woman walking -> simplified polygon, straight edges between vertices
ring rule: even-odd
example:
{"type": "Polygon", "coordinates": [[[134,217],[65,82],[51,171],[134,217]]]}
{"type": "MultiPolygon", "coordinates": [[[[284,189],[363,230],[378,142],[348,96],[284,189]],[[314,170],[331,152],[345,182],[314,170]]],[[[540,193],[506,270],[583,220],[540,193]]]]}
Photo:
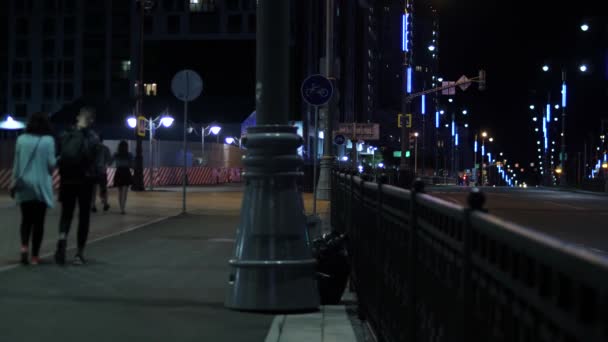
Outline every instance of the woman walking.
{"type": "Polygon", "coordinates": [[[54,200],[52,184],[52,174],[56,165],[55,144],[50,123],[46,113],[33,113],[30,118],[24,132],[17,140],[14,159],[11,188],[11,194],[21,208],[22,218],[20,231],[21,235],[21,263],[25,265],[30,263],[29,254],[30,236],[31,238],[31,264],[36,266],[39,262],[39,254],[44,232],[44,222],[47,208],[53,208],[54,200]]]}
{"type": "Polygon", "coordinates": [[[116,167],[116,171],[114,179],[114,186],[118,188],[119,204],[121,210],[121,214],[125,215],[125,211],[128,189],[132,182],[132,175],[131,170],[133,162],[133,156],[129,151],[128,143],[124,140],[119,143],[117,151],[114,155],[113,159],[116,167]]]}

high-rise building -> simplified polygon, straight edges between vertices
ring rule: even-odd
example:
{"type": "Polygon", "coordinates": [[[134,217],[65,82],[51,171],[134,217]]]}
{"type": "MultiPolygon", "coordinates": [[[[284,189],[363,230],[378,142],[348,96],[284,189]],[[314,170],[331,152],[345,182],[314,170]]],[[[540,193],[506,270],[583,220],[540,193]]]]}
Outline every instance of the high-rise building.
{"type": "MultiPolygon", "coordinates": [[[[1,2],[7,9],[7,26],[14,29],[7,30],[2,41],[8,42],[6,58],[6,89],[2,89],[8,112],[24,115],[37,111],[58,112],[73,103],[90,102],[104,105],[107,111],[129,111],[132,106],[138,72],[140,44],[139,29],[144,26],[144,81],[150,89],[149,95],[158,95],[151,103],[175,101],[170,95],[170,82],[172,75],[165,75],[187,67],[195,69],[202,74],[212,74],[217,79],[222,77],[217,66],[210,63],[202,66],[209,56],[215,56],[215,62],[223,56],[234,59],[241,56],[244,60],[235,64],[234,70],[240,73],[242,65],[254,66],[255,0],[10,0],[1,2]],[[143,25],[139,13],[141,4],[145,7],[143,25]],[[172,57],[169,61],[161,57],[170,53],[172,57]],[[235,54],[244,43],[240,56],[235,54]],[[207,45],[213,48],[204,50],[207,45]]],[[[246,86],[236,78],[234,88],[248,87],[253,96],[253,75],[246,86]]],[[[232,88],[212,88],[211,93],[228,96],[232,88]]],[[[230,70],[223,75],[230,78],[230,70]]],[[[0,63],[4,56],[0,53],[0,63]]],[[[158,106],[170,106],[166,103],[158,106]]]]}

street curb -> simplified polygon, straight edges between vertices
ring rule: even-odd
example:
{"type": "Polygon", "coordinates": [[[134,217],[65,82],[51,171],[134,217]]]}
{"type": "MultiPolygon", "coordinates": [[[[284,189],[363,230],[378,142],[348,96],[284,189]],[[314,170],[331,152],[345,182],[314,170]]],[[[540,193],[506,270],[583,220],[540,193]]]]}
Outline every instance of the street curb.
{"type": "MultiPolygon", "coordinates": [[[[140,224],[133,226],[121,231],[102,236],[91,240],[87,242],[88,245],[97,242],[131,232],[147,226],[153,225],[181,215],[182,214],[176,214],[178,215],[167,216],[159,218],[140,224]]],[[[20,267],[21,265],[20,263],[12,264],[0,267],[0,273],[14,269],[20,267]]],[[[40,256],[41,259],[49,257],[55,253],[51,252],[40,256]]],[[[74,250],[77,247],[73,246],[66,249],[68,251],[74,250]]]]}
{"type": "Polygon", "coordinates": [[[566,188],[554,187],[556,188],[548,187],[538,187],[539,188],[537,189],[548,190],[577,193],[591,195],[595,195],[599,196],[608,197],[608,193],[602,192],[597,192],[585,190],[566,188]]]}

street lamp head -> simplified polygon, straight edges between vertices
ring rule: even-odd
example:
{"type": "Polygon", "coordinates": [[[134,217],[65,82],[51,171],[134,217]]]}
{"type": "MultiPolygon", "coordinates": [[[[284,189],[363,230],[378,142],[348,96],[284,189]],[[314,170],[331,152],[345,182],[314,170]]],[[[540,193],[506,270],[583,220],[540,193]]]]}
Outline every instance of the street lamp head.
{"type": "Polygon", "coordinates": [[[493,137],[489,138],[489,142],[493,142],[495,140],[492,138],[493,137]]]}
{"type": "Polygon", "coordinates": [[[557,103],[554,107],[556,110],[560,108],[560,107],[557,103]]]}
{"type": "Polygon", "coordinates": [[[436,80],[439,82],[443,82],[444,79],[441,77],[440,77],[436,80]]]}
{"type": "Polygon", "coordinates": [[[229,145],[233,144],[235,140],[233,137],[226,137],[225,139],[225,143],[229,145]]]}
{"type": "Polygon", "coordinates": [[[216,125],[210,127],[210,132],[215,135],[219,134],[220,130],[221,132],[221,127],[216,125]]]}
{"type": "Polygon", "coordinates": [[[428,50],[432,52],[433,50],[434,52],[436,48],[435,45],[432,44],[428,46],[428,50]]]}
{"type": "Polygon", "coordinates": [[[468,123],[465,123],[464,126],[466,128],[468,128],[469,127],[468,123]]]}
{"type": "Polygon", "coordinates": [[[589,25],[585,23],[581,25],[580,28],[583,32],[587,32],[589,29],[589,25]]]}
{"type": "Polygon", "coordinates": [[[440,113],[442,115],[446,112],[444,110],[440,110],[439,114],[440,113]]]}
{"type": "Polygon", "coordinates": [[[5,120],[4,121],[0,121],[0,129],[11,130],[18,130],[23,129],[27,126],[22,122],[14,119],[11,115],[7,115],[5,120]]]}
{"type": "Polygon", "coordinates": [[[468,111],[467,110],[463,110],[462,113],[463,115],[467,115],[468,113],[468,111]]]}
{"type": "Polygon", "coordinates": [[[535,123],[537,121],[537,117],[533,117],[532,119],[535,123]]]}
{"type": "Polygon", "coordinates": [[[548,65],[544,65],[543,64],[542,69],[544,72],[548,72],[549,71],[549,67],[548,65]]]}
{"type": "Polygon", "coordinates": [[[417,133],[416,131],[414,134],[415,137],[418,137],[419,135],[418,131],[417,133]]]}
{"type": "Polygon", "coordinates": [[[453,101],[452,97],[451,99],[450,97],[448,100],[449,103],[452,103],[453,101]]]}
{"type": "Polygon", "coordinates": [[[133,128],[135,128],[137,124],[137,119],[134,117],[128,117],[127,119],[127,123],[128,127],[133,128]]]}
{"type": "Polygon", "coordinates": [[[533,109],[534,111],[535,107],[534,105],[530,105],[529,107],[532,111],[533,109]]]}
{"type": "Polygon", "coordinates": [[[482,137],[485,137],[483,138],[487,137],[487,132],[482,132],[482,137]]]}
{"type": "Polygon", "coordinates": [[[587,65],[583,64],[582,63],[579,67],[579,70],[584,73],[585,72],[589,71],[588,70],[588,69],[587,65]]]}
{"type": "Polygon", "coordinates": [[[173,124],[174,120],[174,118],[169,116],[164,116],[166,117],[162,117],[160,122],[165,128],[169,128],[173,124]]]}

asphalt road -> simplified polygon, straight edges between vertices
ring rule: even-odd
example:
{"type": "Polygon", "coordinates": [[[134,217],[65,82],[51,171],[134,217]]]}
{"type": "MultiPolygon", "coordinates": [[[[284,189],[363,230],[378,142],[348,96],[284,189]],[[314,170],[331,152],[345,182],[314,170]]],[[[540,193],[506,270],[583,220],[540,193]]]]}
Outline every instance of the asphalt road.
{"type": "MultiPolygon", "coordinates": [[[[555,190],[539,188],[507,188],[501,187],[493,188],[487,187],[481,189],[486,195],[486,207],[490,213],[502,218],[547,234],[572,244],[587,248],[608,258],[608,196],[600,194],[555,190]]],[[[470,188],[465,187],[448,186],[427,188],[427,192],[445,200],[462,205],[466,205],[466,199],[470,188]]]]}

